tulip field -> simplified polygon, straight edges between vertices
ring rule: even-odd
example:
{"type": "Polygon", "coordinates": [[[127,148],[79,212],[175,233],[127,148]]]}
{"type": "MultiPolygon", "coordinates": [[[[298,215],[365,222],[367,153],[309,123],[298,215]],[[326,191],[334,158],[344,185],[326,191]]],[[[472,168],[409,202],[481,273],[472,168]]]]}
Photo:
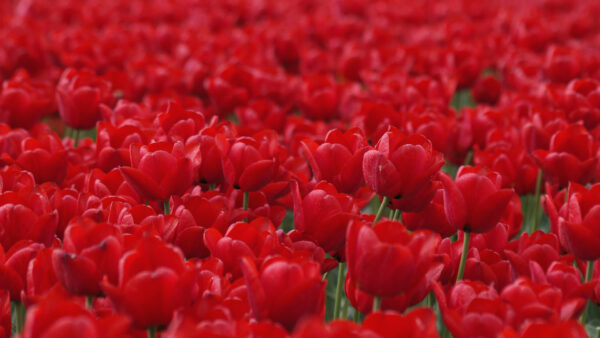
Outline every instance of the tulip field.
{"type": "Polygon", "coordinates": [[[220,337],[331,338],[469,338],[600,337],[600,0],[0,0],[0,338],[220,337]]]}

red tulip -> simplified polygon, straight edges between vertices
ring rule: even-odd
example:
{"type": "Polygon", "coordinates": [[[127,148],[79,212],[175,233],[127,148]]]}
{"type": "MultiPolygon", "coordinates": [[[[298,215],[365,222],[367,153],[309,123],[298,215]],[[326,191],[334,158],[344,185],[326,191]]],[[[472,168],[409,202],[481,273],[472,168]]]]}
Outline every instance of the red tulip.
{"type": "Polygon", "coordinates": [[[226,180],[237,189],[247,192],[257,191],[267,185],[272,179],[276,173],[278,164],[273,153],[273,139],[269,139],[265,138],[260,140],[248,137],[240,137],[230,146],[227,158],[223,167],[226,180]]]}
{"type": "Polygon", "coordinates": [[[205,123],[204,115],[200,112],[184,109],[179,103],[173,102],[169,102],[166,111],[157,115],[155,123],[159,125],[163,134],[167,136],[169,141],[173,142],[180,141],[184,142],[191,136],[196,134],[204,127],[205,123]]]}
{"type": "Polygon", "coordinates": [[[539,337],[558,338],[566,337],[577,338],[585,338],[589,336],[582,324],[575,320],[570,320],[570,321],[555,323],[540,322],[531,324],[518,335],[514,330],[508,329],[504,330],[501,335],[498,336],[501,338],[535,338],[539,337]]]}
{"type": "Polygon", "coordinates": [[[14,128],[22,128],[29,129],[35,124],[44,116],[52,112],[56,107],[54,89],[51,85],[43,81],[32,80],[29,75],[25,70],[21,69],[15,73],[13,77],[9,80],[4,82],[2,86],[2,91],[0,95],[0,121],[7,123],[14,128]]]}
{"type": "Polygon", "coordinates": [[[312,169],[313,174],[317,181],[324,180],[332,184],[341,192],[351,194],[355,193],[364,183],[362,164],[364,154],[367,150],[367,143],[365,137],[360,129],[355,128],[343,133],[336,129],[330,130],[325,138],[325,142],[319,145],[311,139],[306,139],[302,141],[304,148],[304,153],[308,160],[312,169]]]}
{"type": "Polygon", "coordinates": [[[347,195],[338,193],[334,187],[328,183],[322,182],[316,185],[312,191],[301,198],[298,183],[294,181],[291,185],[291,192],[294,205],[294,227],[308,239],[316,243],[328,252],[333,252],[338,250],[344,246],[346,231],[350,221],[353,217],[353,202],[351,197],[347,195]]]}
{"type": "Polygon", "coordinates": [[[575,124],[557,132],[551,137],[549,150],[536,150],[533,154],[543,171],[547,181],[562,187],[566,186],[570,180],[582,184],[588,183],[592,178],[595,173],[597,165],[597,160],[596,156],[598,146],[586,129],[581,124],[575,124]]]}
{"type": "Polygon", "coordinates": [[[479,103],[494,105],[499,101],[501,94],[502,88],[502,84],[495,76],[490,74],[480,77],[476,82],[472,90],[472,94],[475,101],[479,103]]]}
{"type": "Polygon", "coordinates": [[[361,334],[366,335],[366,334],[359,324],[346,320],[337,320],[324,323],[323,320],[317,317],[313,317],[313,318],[301,321],[294,330],[293,338],[307,338],[318,337],[327,338],[350,337],[361,337],[361,334]]]}
{"type": "Polygon", "coordinates": [[[97,140],[96,144],[97,156],[97,166],[105,172],[108,172],[120,166],[131,166],[129,149],[131,144],[145,144],[149,141],[151,136],[149,132],[134,125],[125,125],[118,127],[106,122],[99,122],[97,128],[97,140]]]}
{"type": "Polygon", "coordinates": [[[600,205],[593,206],[586,214],[582,215],[580,206],[576,196],[572,195],[570,198],[567,206],[568,214],[566,218],[559,217],[558,231],[561,244],[567,251],[573,254],[576,258],[584,260],[595,260],[600,258],[600,205]]]}
{"type": "Polygon", "coordinates": [[[431,202],[421,211],[416,213],[406,212],[402,213],[402,220],[408,229],[412,231],[419,229],[428,230],[438,233],[443,237],[449,237],[456,233],[457,229],[448,221],[444,208],[444,203],[443,190],[439,189],[435,192],[435,196],[431,202]]]}
{"type": "Polygon", "coordinates": [[[26,289],[26,277],[29,263],[43,247],[43,245],[36,243],[32,243],[28,241],[19,241],[5,254],[1,245],[0,248],[0,289],[3,289],[9,292],[12,301],[21,301],[21,292],[26,289]]]}
{"type": "Polygon", "coordinates": [[[66,176],[67,170],[67,153],[61,141],[55,133],[48,133],[37,138],[28,138],[22,142],[22,151],[15,161],[17,165],[33,174],[38,184],[45,182],[53,182],[60,184],[66,176]]]}
{"type": "Polygon", "coordinates": [[[119,262],[119,284],[115,286],[107,282],[102,282],[101,287],[119,312],[126,314],[132,319],[135,326],[144,329],[150,326],[158,326],[168,324],[175,310],[192,303],[194,298],[194,290],[195,274],[190,268],[186,267],[183,255],[179,250],[171,247],[154,237],[144,237],[139,243],[135,249],[126,253],[119,262]]]}
{"type": "Polygon", "coordinates": [[[380,139],[374,150],[370,150],[365,153],[363,161],[363,170],[365,181],[369,187],[379,195],[388,197],[393,200],[399,200],[407,203],[414,199],[419,201],[418,205],[411,205],[404,210],[409,211],[418,211],[425,207],[436,191],[431,189],[433,183],[432,179],[444,163],[442,155],[432,149],[431,142],[422,136],[418,135],[405,136],[396,130],[385,133],[380,139]],[[416,198],[425,190],[432,190],[428,198],[416,198]]]}
{"type": "Polygon", "coordinates": [[[4,290],[0,290],[0,337],[11,337],[11,310],[10,297],[9,292],[4,290]]]}
{"type": "Polygon", "coordinates": [[[362,323],[363,329],[370,330],[378,334],[382,337],[390,338],[395,337],[411,337],[434,338],[439,337],[436,325],[436,319],[433,310],[428,308],[417,308],[403,315],[392,312],[375,312],[368,315],[362,323]]]}
{"type": "Polygon", "coordinates": [[[58,280],[68,292],[77,295],[97,295],[100,291],[99,283],[106,275],[111,283],[118,283],[118,263],[122,253],[121,234],[117,228],[104,223],[97,223],[85,219],[80,222],[73,223],[67,227],[64,237],[63,250],[55,249],[52,255],[52,263],[58,280]]]}
{"type": "Polygon", "coordinates": [[[179,142],[172,144],[164,142],[160,142],[140,147],[133,145],[130,148],[130,152],[132,167],[121,167],[120,169],[125,179],[143,199],[150,200],[166,201],[171,195],[175,194],[179,195],[184,193],[192,184],[193,180],[193,171],[190,159],[185,156],[183,144],[179,142]]]}
{"type": "Polygon", "coordinates": [[[62,74],[56,89],[56,95],[59,111],[62,118],[71,128],[80,129],[92,129],[101,118],[100,104],[104,103],[110,106],[114,103],[115,98],[112,91],[112,87],[110,83],[97,76],[90,70],[85,69],[79,70],[68,68],[62,74]]]}
{"type": "Polygon", "coordinates": [[[461,281],[454,285],[447,295],[446,295],[439,284],[435,284],[434,290],[442,315],[445,325],[455,338],[459,338],[476,337],[474,336],[487,337],[494,337],[498,335],[508,323],[511,314],[508,306],[502,302],[495,289],[480,282],[461,281]]]}
{"type": "Polygon", "coordinates": [[[186,148],[199,152],[201,161],[198,167],[199,176],[198,181],[203,184],[222,184],[224,180],[223,164],[226,156],[230,148],[230,144],[224,135],[220,133],[214,128],[205,128],[199,135],[191,136],[188,140],[186,148]]]}
{"type": "Polygon", "coordinates": [[[249,223],[239,222],[230,225],[224,237],[216,229],[212,228],[205,231],[204,236],[204,243],[210,251],[212,256],[218,258],[224,263],[225,271],[232,273],[234,278],[241,277],[241,272],[239,263],[240,257],[245,257],[256,260],[261,260],[272,254],[276,253],[279,248],[278,237],[275,229],[268,219],[264,218],[258,218],[249,223]]]}
{"type": "Polygon", "coordinates": [[[318,316],[323,317],[324,313],[325,290],[326,282],[322,280],[319,264],[305,259],[289,259],[278,256],[274,256],[265,261],[258,271],[252,260],[246,257],[241,257],[241,265],[248,290],[249,300],[254,317],[258,320],[268,319],[281,324],[287,329],[291,331],[301,319],[310,316],[318,316]]]}
{"type": "Polygon", "coordinates": [[[302,112],[307,118],[312,119],[328,120],[334,117],[338,114],[338,90],[335,82],[332,77],[323,75],[312,75],[303,79],[302,87],[301,102],[302,112]]]}
{"type": "MultiPolygon", "coordinates": [[[[14,244],[20,240],[32,240],[49,246],[56,230],[58,215],[56,211],[49,213],[38,214],[26,205],[9,203],[0,206],[0,218],[2,225],[0,229],[0,246],[10,248],[14,244]]],[[[34,209],[40,213],[44,210],[34,209]]]]}
{"type": "Polygon", "coordinates": [[[373,228],[361,221],[354,221],[347,230],[346,258],[350,277],[357,284],[359,289],[373,296],[386,297],[392,297],[400,294],[412,286],[414,282],[420,278],[433,262],[434,250],[440,242],[439,236],[426,231],[416,231],[410,234],[400,222],[386,221],[377,223],[373,228]]]}
{"type": "Polygon", "coordinates": [[[504,212],[514,193],[511,189],[501,189],[501,179],[500,175],[494,172],[482,173],[477,170],[481,168],[463,167],[458,170],[455,182],[453,181],[445,174],[439,175],[444,187],[444,205],[449,222],[460,230],[478,233],[484,233],[492,229],[500,220],[504,212]]]}
{"type": "Polygon", "coordinates": [[[26,320],[24,329],[22,333],[22,338],[49,337],[55,338],[98,337],[113,337],[126,334],[129,328],[129,320],[122,316],[113,315],[100,319],[94,317],[82,304],[69,299],[58,290],[53,288],[39,303],[30,307],[27,312],[26,320]]]}

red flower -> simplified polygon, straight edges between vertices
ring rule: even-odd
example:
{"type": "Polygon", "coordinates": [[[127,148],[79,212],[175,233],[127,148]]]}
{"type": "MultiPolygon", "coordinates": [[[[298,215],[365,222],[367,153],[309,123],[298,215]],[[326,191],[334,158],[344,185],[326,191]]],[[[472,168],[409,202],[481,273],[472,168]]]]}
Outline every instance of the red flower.
{"type": "MultiPolygon", "coordinates": [[[[57,227],[58,215],[56,211],[38,214],[36,212],[44,212],[39,209],[37,205],[31,207],[20,204],[14,204],[10,202],[0,206],[0,223],[3,225],[0,228],[0,246],[9,248],[20,240],[30,240],[47,245],[50,245],[57,227]]],[[[34,195],[31,197],[39,197],[34,195]]]]}
{"type": "Polygon", "coordinates": [[[576,196],[572,194],[567,205],[568,214],[565,218],[559,217],[558,231],[561,244],[567,251],[573,254],[576,258],[584,260],[595,260],[600,258],[600,205],[596,205],[589,210],[586,214],[582,214],[581,208],[576,196]]]}
{"type": "Polygon", "coordinates": [[[51,291],[38,303],[28,309],[24,329],[22,333],[22,338],[49,337],[73,338],[82,337],[97,337],[99,338],[120,336],[126,334],[129,328],[129,320],[122,316],[114,315],[99,319],[95,318],[82,304],[67,298],[62,290],[56,288],[51,291]]]}
{"type": "Polygon", "coordinates": [[[55,249],[52,255],[52,263],[58,280],[68,292],[77,295],[97,295],[100,291],[99,283],[105,275],[112,283],[118,283],[118,263],[122,253],[121,234],[116,227],[103,223],[96,223],[88,219],[84,219],[79,222],[72,222],[65,231],[63,249],[55,249]]]}
{"type": "Polygon", "coordinates": [[[494,288],[479,282],[461,281],[452,287],[446,296],[439,283],[434,285],[434,290],[442,315],[445,325],[455,338],[477,337],[494,337],[498,335],[508,323],[510,316],[510,311],[507,305],[503,303],[494,288]]]}
{"type": "Polygon", "coordinates": [[[10,297],[9,292],[4,290],[0,290],[0,337],[11,337],[11,310],[10,297]]]}
{"type": "Polygon", "coordinates": [[[473,87],[472,92],[473,97],[477,103],[483,103],[491,105],[495,105],[499,100],[501,95],[502,87],[501,82],[492,74],[483,76],[478,79],[473,87]]]}
{"type": "Polygon", "coordinates": [[[460,230],[478,233],[484,233],[492,229],[500,220],[504,212],[514,193],[512,189],[501,189],[502,180],[500,175],[492,171],[485,173],[481,173],[481,168],[476,168],[463,166],[458,170],[456,181],[452,181],[447,175],[441,173],[440,178],[444,186],[444,205],[449,222],[460,230]]]}
{"type": "Polygon", "coordinates": [[[275,256],[266,260],[258,270],[252,260],[246,257],[241,258],[241,265],[248,290],[249,300],[254,316],[258,321],[268,319],[281,324],[288,330],[292,330],[301,319],[308,316],[318,316],[323,317],[324,313],[325,290],[326,282],[322,280],[319,264],[307,259],[289,259],[279,256],[275,256]]]}
{"type": "Polygon", "coordinates": [[[26,289],[26,277],[29,263],[43,247],[41,244],[28,241],[19,241],[5,254],[1,245],[0,248],[0,289],[5,289],[9,294],[12,301],[21,301],[21,292],[26,289]]]}
{"type": "Polygon", "coordinates": [[[120,166],[131,166],[129,150],[131,144],[146,144],[152,136],[150,132],[134,125],[125,125],[117,127],[112,124],[104,122],[100,122],[97,126],[97,140],[96,144],[97,158],[97,164],[99,168],[108,173],[111,170],[120,166]]]}
{"type": "Polygon", "coordinates": [[[595,173],[597,165],[597,145],[593,138],[583,126],[579,124],[575,124],[557,132],[551,137],[549,150],[536,150],[533,154],[543,171],[547,181],[562,187],[566,186],[570,180],[582,184],[588,183],[592,178],[595,173]]]}
{"type": "Polygon", "coordinates": [[[51,113],[56,109],[56,105],[54,97],[54,88],[47,82],[31,80],[28,73],[23,70],[18,70],[11,80],[3,82],[0,98],[0,121],[8,123],[12,128],[23,128],[28,129],[38,122],[42,117],[51,113]]]}
{"type": "Polygon", "coordinates": [[[168,104],[166,111],[157,115],[155,122],[162,129],[161,131],[166,136],[169,141],[173,142],[180,141],[184,142],[191,136],[196,134],[204,127],[205,123],[204,115],[199,112],[185,109],[178,103],[173,101],[168,104]]]}
{"type": "Polygon", "coordinates": [[[378,142],[374,150],[370,150],[365,153],[363,161],[363,170],[365,181],[369,187],[379,195],[388,197],[408,204],[403,210],[410,211],[418,211],[425,207],[436,191],[431,188],[433,184],[432,179],[442,166],[444,162],[441,154],[432,149],[431,142],[421,135],[405,136],[397,130],[393,130],[384,134],[378,142]],[[417,198],[419,194],[431,190],[430,198],[417,198]],[[409,205],[412,199],[418,200],[417,205],[409,205]]]}
{"type": "Polygon", "coordinates": [[[121,167],[120,169],[125,179],[143,199],[154,200],[164,201],[174,194],[181,195],[193,184],[193,171],[191,160],[185,156],[183,144],[179,142],[172,144],[165,142],[158,142],[140,147],[133,144],[130,148],[130,152],[132,167],[121,167]]]}
{"type": "Polygon", "coordinates": [[[247,192],[257,191],[270,183],[277,171],[278,165],[273,152],[273,146],[279,146],[273,143],[278,139],[268,138],[256,139],[248,137],[240,137],[231,145],[223,168],[226,180],[237,189],[247,192]]]}
{"type": "Polygon", "coordinates": [[[53,182],[60,184],[66,176],[67,170],[67,153],[59,137],[54,133],[48,133],[37,138],[29,137],[22,142],[22,153],[17,157],[16,162],[21,168],[31,172],[34,176],[38,184],[45,182],[53,182]]]}
{"type": "Polygon", "coordinates": [[[355,282],[359,289],[373,296],[386,297],[396,296],[410,288],[415,280],[419,280],[424,271],[428,270],[433,261],[435,249],[441,240],[439,236],[427,231],[416,231],[410,234],[400,222],[382,221],[371,227],[361,221],[354,221],[347,230],[346,257],[350,278],[355,282]]]}
{"type": "Polygon", "coordinates": [[[313,75],[305,77],[302,84],[301,99],[300,103],[303,113],[307,118],[312,119],[327,120],[335,117],[338,113],[338,102],[339,98],[338,91],[335,81],[331,76],[321,75],[313,75]]]}
{"type": "Polygon", "coordinates": [[[540,337],[555,338],[561,338],[565,337],[576,338],[585,338],[589,336],[582,324],[575,320],[570,320],[570,321],[555,323],[539,322],[531,324],[519,334],[508,328],[498,337],[503,338],[536,338],[540,337]]]}
{"type": "Polygon", "coordinates": [[[71,127],[77,129],[92,129],[101,118],[100,104],[104,103],[110,106],[114,103],[115,98],[112,91],[112,87],[110,83],[97,76],[90,70],[85,69],[79,70],[68,68],[62,74],[56,89],[56,97],[60,114],[65,123],[71,127]]]}
{"type": "Polygon", "coordinates": [[[230,145],[225,136],[217,131],[215,128],[206,128],[198,135],[191,136],[186,144],[186,148],[190,151],[198,152],[201,161],[198,167],[198,179],[200,183],[207,184],[220,184],[224,182],[223,163],[230,148],[230,145]]]}
{"type": "Polygon", "coordinates": [[[234,278],[241,276],[239,261],[241,257],[245,257],[256,260],[261,260],[274,253],[278,250],[279,245],[276,230],[268,219],[264,218],[258,218],[249,223],[239,222],[232,224],[223,237],[215,228],[207,229],[204,234],[204,242],[206,246],[210,251],[212,256],[218,258],[224,263],[225,271],[232,273],[234,278]]]}
{"type": "Polygon", "coordinates": [[[363,329],[368,329],[384,337],[410,337],[433,338],[438,338],[439,336],[436,325],[436,318],[432,309],[426,308],[417,308],[403,315],[392,312],[377,312],[369,314],[362,323],[363,329]]]}
{"type": "Polygon", "coordinates": [[[160,239],[153,237],[144,237],[139,243],[135,249],[125,254],[119,262],[119,285],[115,286],[103,281],[101,287],[119,312],[126,314],[132,319],[136,327],[144,329],[150,326],[157,326],[169,324],[174,311],[193,302],[195,275],[194,271],[186,267],[184,257],[180,251],[165,244],[160,239]]]}
{"type": "Polygon", "coordinates": [[[357,128],[353,128],[343,133],[337,129],[330,130],[325,137],[325,142],[319,145],[311,139],[305,139],[301,142],[304,148],[304,153],[308,160],[312,169],[313,174],[317,181],[324,180],[332,184],[341,192],[351,194],[355,193],[364,183],[362,168],[363,157],[368,148],[368,144],[364,135],[361,130],[357,128]]]}
{"type": "Polygon", "coordinates": [[[294,227],[308,239],[316,243],[328,252],[334,252],[343,247],[345,240],[346,230],[350,221],[354,216],[352,213],[354,205],[351,197],[347,195],[338,193],[332,185],[325,182],[318,183],[311,192],[301,198],[298,184],[295,180],[291,185],[291,192],[294,205],[294,227]]]}
{"type": "Polygon", "coordinates": [[[407,228],[412,231],[419,229],[430,230],[440,234],[443,237],[449,237],[456,233],[457,228],[448,222],[444,208],[444,203],[443,190],[439,189],[435,192],[435,196],[431,202],[421,211],[416,213],[406,212],[402,213],[402,220],[407,228]]]}

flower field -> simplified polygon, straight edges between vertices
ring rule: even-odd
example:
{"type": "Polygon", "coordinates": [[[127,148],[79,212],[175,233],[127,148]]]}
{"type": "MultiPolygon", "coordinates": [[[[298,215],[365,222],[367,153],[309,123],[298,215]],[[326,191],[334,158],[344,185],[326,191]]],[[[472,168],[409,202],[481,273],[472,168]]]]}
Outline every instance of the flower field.
{"type": "Polygon", "coordinates": [[[0,338],[217,337],[341,337],[490,338],[600,336],[600,43],[600,0],[482,0],[1,0],[0,9],[0,338]]]}

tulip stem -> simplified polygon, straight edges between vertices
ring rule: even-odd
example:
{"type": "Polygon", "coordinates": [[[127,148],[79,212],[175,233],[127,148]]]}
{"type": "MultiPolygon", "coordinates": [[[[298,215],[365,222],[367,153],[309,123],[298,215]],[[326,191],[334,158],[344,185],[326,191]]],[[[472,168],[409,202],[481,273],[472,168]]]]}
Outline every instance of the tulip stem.
{"type": "Polygon", "coordinates": [[[396,220],[400,221],[399,217],[400,215],[400,209],[396,209],[395,211],[394,209],[394,213],[392,217],[392,220],[396,220]]]}
{"type": "Polygon", "coordinates": [[[155,326],[151,326],[147,328],[147,334],[148,338],[156,338],[157,336],[157,327],[155,326]]]}
{"type": "MultiPolygon", "coordinates": [[[[589,282],[592,278],[593,274],[594,260],[591,260],[587,262],[587,264],[585,278],[584,284],[585,283],[589,282]]],[[[587,315],[589,306],[589,300],[586,299],[586,304],[584,308],[584,310],[580,318],[580,323],[585,327],[587,319],[587,315]]]]}
{"type": "Polygon", "coordinates": [[[464,270],[469,247],[470,237],[470,232],[466,231],[464,233],[462,254],[460,262],[456,281],[458,282],[459,281],[463,279],[464,270]]]}
{"type": "Polygon", "coordinates": [[[93,296],[89,295],[86,295],[86,307],[87,309],[92,310],[93,308],[93,296]]]}
{"type": "Polygon", "coordinates": [[[344,279],[344,263],[340,262],[338,265],[336,290],[333,314],[333,318],[334,320],[338,318],[339,318],[340,313],[341,297],[344,279]]]}
{"type": "Polygon", "coordinates": [[[375,296],[373,299],[373,303],[372,310],[373,314],[375,312],[380,311],[381,307],[381,303],[382,301],[381,297],[375,296]]]}
{"type": "Polygon", "coordinates": [[[17,334],[21,333],[24,327],[25,318],[26,312],[25,306],[24,306],[23,302],[12,302],[13,311],[15,327],[15,331],[17,334]]]}
{"type": "Polygon", "coordinates": [[[168,198],[167,200],[163,201],[163,210],[165,215],[166,215],[170,214],[171,210],[170,212],[170,206],[168,198]]]}
{"type": "Polygon", "coordinates": [[[389,197],[385,196],[384,196],[380,206],[375,217],[374,222],[373,220],[373,225],[375,225],[380,219],[382,217],[383,211],[388,203],[389,201],[389,197]]]}
{"type": "Polygon", "coordinates": [[[537,229],[537,227],[539,223],[539,215],[540,199],[542,179],[543,175],[542,174],[542,170],[540,169],[539,168],[536,183],[533,210],[533,219],[530,234],[533,234],[537,229]]]}
{"type": "Polygon", "coordinates": [[[249,192],[245,191],[244,193],[243,191],[243,208],[244,210],[248,210],[249,206],[249,192]]]}
{"type": "Polygon", "coordinates": [[[343,305],[341,318],[343,319],[347,319],[349,303],[349,301],[346,297],[344,300],[344,305],[343,305]]]}
{"type": "Polygon", "coordinates": [[[73,129],[73,136],[74,144],[74,148],[77,148],[79,139],[80,130],[78,129],[73,129]]]}
{"type": "Polygon", "coordinates": [[[468,151],[465,157],[464,164],[465,165],[470,165],[472,161],[473,155],[473,150],[469,150],[471,151],[468,151]]]}
{"type": "Polygon", "coordinates": [[[360,313],[358,309],[354,308],[354,311],[353,320],[355,323],[359,323],[360,319],[360,313]]]}
{"type": "MultiPolygon", "coordinates": [[[[243,193],[243,210],[247,211],[249,208],[249,192],[245,191],[243,193]]],[[[248,221],[248,217],[246,217],[245,219],[244,217],[244,222],[246,222],[248,221]]]]}

